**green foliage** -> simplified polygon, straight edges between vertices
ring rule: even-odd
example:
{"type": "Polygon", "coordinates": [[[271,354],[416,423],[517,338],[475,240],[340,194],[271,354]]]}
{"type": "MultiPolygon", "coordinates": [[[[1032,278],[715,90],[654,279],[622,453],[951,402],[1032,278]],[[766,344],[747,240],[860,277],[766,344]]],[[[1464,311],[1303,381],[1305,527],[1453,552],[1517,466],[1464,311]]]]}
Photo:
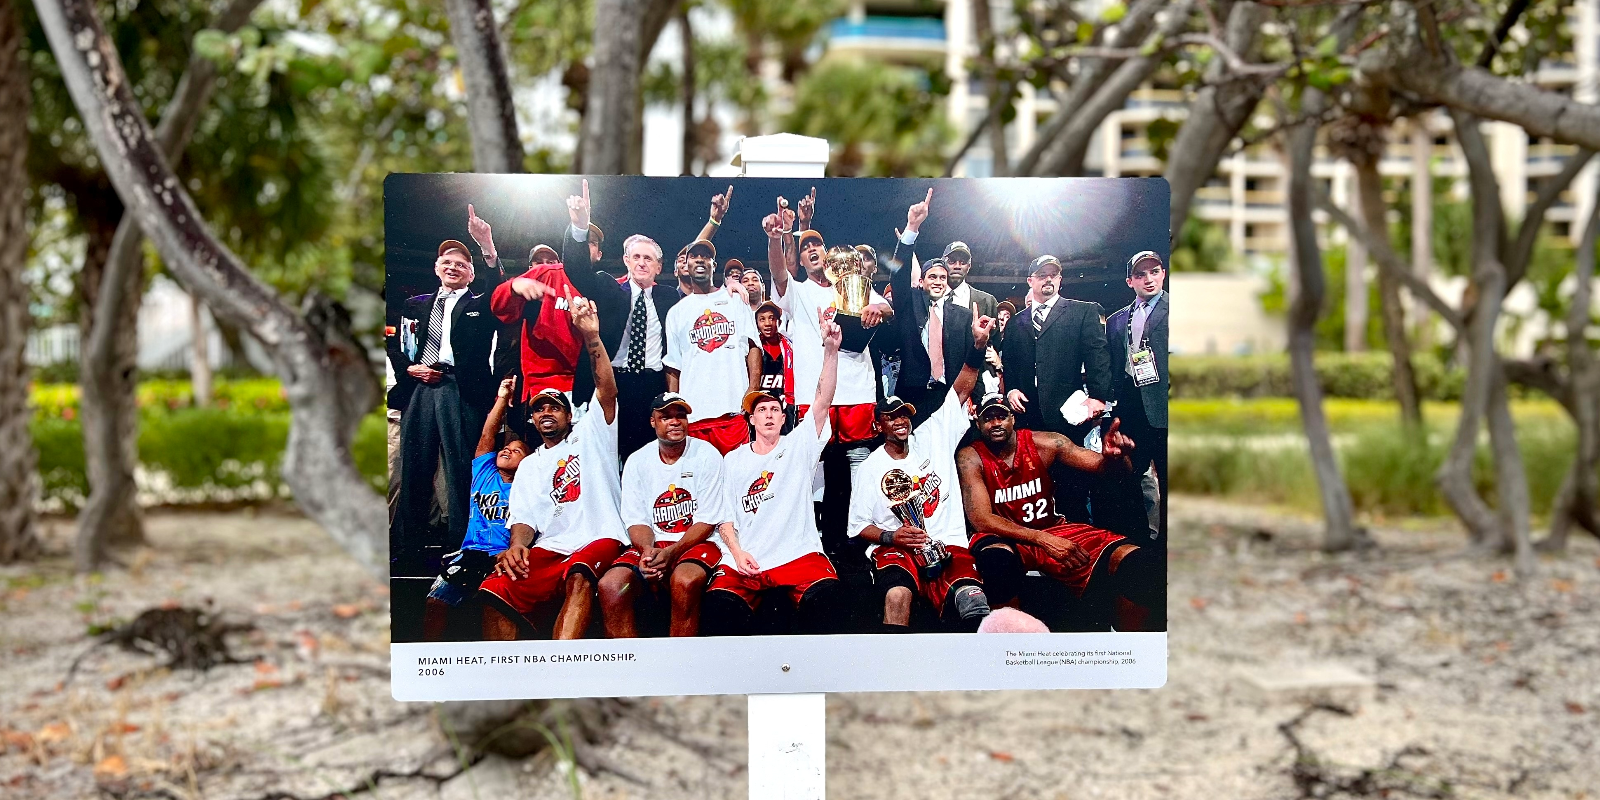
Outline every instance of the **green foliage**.
{"type": "Polygon", "coordinates": [[[786,131],[829,139],[834,149],[828,168],[832,175],[909,177],[942,175],[944,151],[953,131],[945,120],[943,96],[934,92],[929,74],[917,70],[882,64],[856,63],[841,60],[826,62],[806,75],[797,87],[794,105],[783,126],[786,131]]]}
{"type": "MultiPolygon", "coordinates": [[[[1325,284],[1325,298],[1322,312],[1315,329],[1317,350],[1343,351],[1346,321],[1345,313],[1347,248],[1341,245],[1321,249],[1325,284]]],[[[1367,330],[1364,339],[1370,349],[1382,349],[1386,346],[1382,329],[1381,298],[1377,281],[1367,281],[1367,330]]],[[[1288,306],[1288,286],[1284,274],[1286,267],[1279,263],[1270,277],[1269,288],[1259,297],[1266,313],[1277,314],[1286,313],[1288,306]]]]}
{"type": "MultiPolygon", "coordinates": [[[[235,380],[218,380],[212,385],[212,404],[219,409],[242,409],[258,412],[288,412],[289,406],[279,381],[273,378],[251,378],[235,380]]],[[[36,418],[56,419],[76,419],[80,394],[77,384],[35,384],[30,397],[36,418]]],[[[147,380],[140,383],[137,390],[138,406],[145,410],[175,410],[189,408],[194,404],[191,384],[186,380],[147,380]]]]}
{"type": "Polygon", "coordinates": [[[1232,251],[1227,231],[1220,225],[1203,221],[1192,214],[1185,222],[1173,247],[1171,258],[1172,272],[1219,272],[1228,270],[1232,263],[1232,251]]]}
{"type": "MultiPolygon", "coordinates": [[[[1175,399],[1226,397],[1293,397],[1289,360],[1285,354],[1250,356],[1173,356],[1171,360],[1171,396],[1175,399]]],[[[1360,353],[1326,352],[1317,354],[1315,367],[1326,397],[1393,400],[1391,359],[1386,351],[1360,353]]],[[[1422,397],[1429,400],[1454,400],[1460,398],[1465,375],[1460,369],[1447,367],[1433,354],[1416,354],[1413,360],[1422,397]]]]}

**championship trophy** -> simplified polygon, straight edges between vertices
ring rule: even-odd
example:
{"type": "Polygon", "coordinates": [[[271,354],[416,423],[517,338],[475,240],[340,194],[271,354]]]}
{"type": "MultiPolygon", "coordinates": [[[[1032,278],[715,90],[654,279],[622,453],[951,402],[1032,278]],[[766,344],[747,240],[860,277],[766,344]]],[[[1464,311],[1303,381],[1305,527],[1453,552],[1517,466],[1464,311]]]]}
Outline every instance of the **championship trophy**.
{"type": "Polygon", "coordinates": [[[860,252],[852,247],[836,246],[829,249],[826,256],[824,271],[836,292],[834,321],[840,326],[842,332],[841,351],[864,352],[877,332],[877,327],[863,327],[861,319],[862,311],[871,303],[872,283],[866,272],[865,262],[860,252]]]}
{"type": "MultiPolygon", "coordinates": [[[[897,467],[885,473],[880,482],[880,488],[890,504],[891,510],[901,522],[927,531],[926,523],[922,510],[924,497],[909,474],[897,467]]],[[[931,580],[938,575],[949,556],[948,550],[942,543],[930,536],[926,544],[910,549],[917,567],[924,577],[931,580]]]]}

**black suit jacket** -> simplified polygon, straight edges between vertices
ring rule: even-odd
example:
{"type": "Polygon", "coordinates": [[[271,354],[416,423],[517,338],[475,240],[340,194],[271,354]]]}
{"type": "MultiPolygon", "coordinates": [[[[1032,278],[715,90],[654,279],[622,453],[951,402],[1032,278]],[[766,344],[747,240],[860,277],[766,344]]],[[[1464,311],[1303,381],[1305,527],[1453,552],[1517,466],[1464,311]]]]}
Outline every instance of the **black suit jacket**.
{"type": "MultiPolygon", "coordinates": [[[[977,304],[980,314],[993,318],[997,315],[998,301],[995,296],[974,286],[970,286],[969,281],[971,302],[977,304]]],[[[970,307],[967,311],[970,315],[970,307]]]]}
{"type": "Polygon", "coordinates": [[[1133,387],[1131,379],[1126,376],[1131,318],[1133,304],[1126,306],[1113,314],[1107,321],[1107,340],[1110,369],[1120,377],[1115,383],[1119,395],[1115,398],[1119,403],[1142,402],[1146,417],[1153,427],[1164,428],[1168,426],[1168,395],[1169,385],[1168,362],[1170,295],[1164,293],[1150,312],[1143,331],[1143,341],[1135,345],[1150,348],[1153,352],[1159,378],[1158,382],[1141,387],[1133,387]],[[1127,390],[1137,391],[1141,395],[1137,398],[1121,396],[1127,390]]]}
{"type": "MultiPolygon", "coordinates": [[[[451,313],[450,339],[454,360],[454,376],[463,402],[480,416],[488,413],[495,401],[500,375],[495,357],[495,334],[501,325],[491,312],[488,292],[475,294],[470,289],[456,303],[451,313]]],[[[416,320],[416,352],[414,358],[403,351],[399,334],[389,338],[387,344],[388,354],[396,376],[396,387],[391,391],[390,407],[404,409],[418,382],[407,373],[407,368],[417,363],[426,345],[432,308],[437,292],[406,299],[403,308],[401,325],[407,320],[416,320]]]]}
{"type": "Polygon", "coordinates": [[[1047,429],[1060,432],[1069,427],[1059,408],[1078,388],[1085,388],[1089,397],[1103,401],[1112,399],[1111,376],[1105,329],[1100,320],[1097,304],[1060,297],[1044,321],[1038,335],[1034,332],[1029,311],[1022,310],[1012,317],[1006,329],[1001,351],[1007,389],[1020,389],[1028,399],[1029,411],[1037,414],[1047,429]]]}
{"type": "MultiPolygon", "coordinates": [[[[599,315],[601,340],[612,359],[617,356],[632,308],[632,290],[630,281],[619,282],[608,274],[594,269],[587,244],[575,241],[569,225],[562,241],[561,256],[568,278],[580,293],[594,302],[599,315]]],[[[682,298],[676,287],[657,283],[650,291],[650,302],[654,304],[661,341],[661,357],[665,356],[667,348],[665,325],[667,313],[682,298]]],[[[580,402],[591,394],[593,389],[593,374],[586,349],[581,352],[575,374],[574,397],[580,402]]],[[[648,403],[651,398],[644,398],[640,401],[648,403]]]]}
{"type": "MultiPolygon", "coordinates": [[[[911,287],[911,270],[900,260],[903,244],[899,244],[890,262],[893,317],[889,324],[893,326],[901,359],[901,370],[896,385],[920,390],[927,386],[930,378],[931,364],[921,336],[930,318],[931,302],[922,288],[911,287]]],[[[943,376],[931,376],[948,386],[954,382],[974,346],[974,341],[971,330],[972,320],[970,309],[947,302],[943,316],[944,372],[943,376]]]]}

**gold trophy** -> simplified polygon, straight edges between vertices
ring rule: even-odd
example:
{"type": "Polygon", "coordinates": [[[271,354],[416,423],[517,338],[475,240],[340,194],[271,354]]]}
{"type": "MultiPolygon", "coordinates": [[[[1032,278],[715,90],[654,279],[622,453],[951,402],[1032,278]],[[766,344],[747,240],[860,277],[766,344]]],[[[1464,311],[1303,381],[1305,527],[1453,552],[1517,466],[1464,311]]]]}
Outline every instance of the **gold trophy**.
{"type": "Polygon", "coordinates": [[[836,246],[828,250],[824,266],[824,272],[836,292],[834,321],[841,326],[842,334],[841,350],[861,352],[867,348],[876,332],[876,328],[862,327],[861,312],[871,303],[872,283],[866,272],[864,257],[854,247],[836,246]]]}
{"type": "MultiPolygon", "coordinates": [[[[891,510],[901,522],[927,531],[926,521],[922,512],[924,497],[909,474],[903,470],[896,468],[885,473],[880,481],[880,488],[890,504],[891,510]]],[[[914,561],[924,577],[931,579],[938,575],[949,556],[948,550],[942,543],[930,536],[928,542],[920,547],[910,548],[914,561]]]]}

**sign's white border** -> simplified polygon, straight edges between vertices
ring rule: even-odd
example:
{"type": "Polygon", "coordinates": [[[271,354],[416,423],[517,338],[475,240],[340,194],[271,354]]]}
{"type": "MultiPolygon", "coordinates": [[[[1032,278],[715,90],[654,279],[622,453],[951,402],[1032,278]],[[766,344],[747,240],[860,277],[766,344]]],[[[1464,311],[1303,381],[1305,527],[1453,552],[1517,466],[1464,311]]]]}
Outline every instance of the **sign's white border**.
{"type": "Polygon", "coordinates": [[[684,639],[650,638],[619,640],[403,643],[391,644],[392,696],[398,701],[450,701],[533,698],[880,691],[1160,688],[1167,679],[1167,633],[958,634],[717,637],[684,639]]]}

